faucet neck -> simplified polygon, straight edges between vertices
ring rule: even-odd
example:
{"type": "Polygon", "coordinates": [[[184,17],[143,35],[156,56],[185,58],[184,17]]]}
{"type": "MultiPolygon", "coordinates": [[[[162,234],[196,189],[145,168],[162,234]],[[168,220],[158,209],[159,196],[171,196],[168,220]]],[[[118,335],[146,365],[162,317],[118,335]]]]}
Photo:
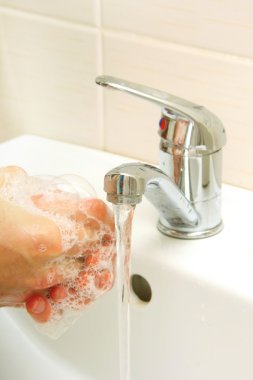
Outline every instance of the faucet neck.
{"type": "Polygon", "coordinates": [[[135,205],[141,202],[143,194],[155,207],[159,213],[158,229],[164,234],[169,236],[178,237],[186,239],[194,239],[212,235],[220,230],[222,225],[219,215],[215,213],[215,221],[210,212],[217,209],[219,202],[219,196],[203,201],[191,202],[168,175],[159,169],[153,166],[136,162],[138,163],[134,163],[124,164],[111,170],[105,175],[104,184],[104,189],[107,193],[107,200],[112,203],[117,204],[130,204],[135,205]]]}

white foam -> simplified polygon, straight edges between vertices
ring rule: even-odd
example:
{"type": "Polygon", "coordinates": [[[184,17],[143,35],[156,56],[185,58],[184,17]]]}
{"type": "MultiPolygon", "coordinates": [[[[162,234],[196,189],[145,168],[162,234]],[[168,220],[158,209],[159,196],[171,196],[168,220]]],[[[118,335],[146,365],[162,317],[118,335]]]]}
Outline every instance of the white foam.
{"type": "MultiPolygon", "coordinates": [[[[63,254],[59,257],[47,264],[49,269],[53,267],[57,268],[57,273],[64,278],[61,285],[68,289],[66,298],[54,302],[49,296],[49,290],[47,294],[51,309],[51,315],[49,323],[37,324],[39,331],[53,338],[61,336],[78,317],[81,311],[90,303],[94,301],[112,286],[114,270],[112,260],[115,253],[113,245],[106,246],[103,242],[104,234],[114,239],[109,227],[92,216],[99,228],[93,235],[93,244],[84,254],[83,249],[89,243],[89,237],[86,233],[80,239],[78,232],[82,226],[82,222],[77,222],[73,216],[78,211],[84,211],[79,201],[80,197],[94,197],[95,193],[86,181],[77,176],[49,177],[30,177],[22,173],[12,178],[6,178],[5,185],[0,188],[0,196],[7,201],[23,208],[30,213],[47,217],[57,225],[61,234],[63,254]],[[46,207],[53,204],[58,201],[62,204],[71,204],[71,208],[64,209],[64,213],[60,212],[62,208],[46,207]],[[37,207],[33,197],[42,197],[45,207],[37,207]],[[100,259],[89,265],[85,261],[88,257],[100,259]],[[70,255],[68,251],[75,246],[75,254],[70,255]],[[104,284],[102,279],[100,284],[99,276],[105,275],[104,284]],[[71,185],[71,177],[75,179],[71,185]]],[[[46,254],[47,249],[46,245],[42,244],[37,248],[41,255],[46,254]]],[[[53,273],[49,270],[47,279],[50,284],[53,280],[53,273]]]]}

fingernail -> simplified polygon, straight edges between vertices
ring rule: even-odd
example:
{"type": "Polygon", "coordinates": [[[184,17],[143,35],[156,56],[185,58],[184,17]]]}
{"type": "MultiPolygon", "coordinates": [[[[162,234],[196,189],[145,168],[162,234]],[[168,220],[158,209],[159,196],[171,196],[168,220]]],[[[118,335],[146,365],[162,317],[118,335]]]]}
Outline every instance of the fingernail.
{"type": "Polygon", "coordinates": [[[54,286],[50,291],[50,297],[55,301],[60,301],[66,298],[67,296],[67,292],[64,286],[60,285],[56,286],[54,286]]]}
{"type": "Polygon", "coordinates": [[[33,300],[30,311],[35,314],[39,314],[44,312],[46,305],[45,301],[42,297],[38,296],[33,300]]]}

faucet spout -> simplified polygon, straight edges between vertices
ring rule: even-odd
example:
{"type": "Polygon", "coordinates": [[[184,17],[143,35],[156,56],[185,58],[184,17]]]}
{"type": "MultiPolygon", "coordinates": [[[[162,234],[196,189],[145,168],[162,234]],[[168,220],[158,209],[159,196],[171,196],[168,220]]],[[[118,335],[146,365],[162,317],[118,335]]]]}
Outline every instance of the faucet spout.
{"type": "Polygon", "coordinates": [[[154,166],[137,162],[133,163],[124,164],[113,169],[105,175],[104,184],[104,189],[107,194],[107,200],[114,204],[130,204],[135,205],[141,202],[143,195],[153,204],[158,211],[161,218],[171,224],[179,226],[192,227],[197,226],[199,218],[198,214],[189,201],[170,178],[162,171],[154,166]]]}

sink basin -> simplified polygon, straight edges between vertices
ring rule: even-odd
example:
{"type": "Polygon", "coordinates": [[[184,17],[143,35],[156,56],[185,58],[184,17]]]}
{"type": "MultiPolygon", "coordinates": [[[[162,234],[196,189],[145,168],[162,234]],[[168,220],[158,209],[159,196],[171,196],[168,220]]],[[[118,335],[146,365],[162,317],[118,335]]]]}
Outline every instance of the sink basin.
{"type": "MultiPolygon", "coordinates": [[[[252,380],[253,366],[252,356],[253,348],[253,242],[252,238],[253,192],[223,185],[223,211],[224,229],[220,234],[207,239],[191,241],[179,240],[164,236],[156,230],[157,212],[145,199],[136,209],[133,226],[132,253],[132,273],[143,277],[150,286],[152,295],[150,300],[141,300],[132,290],[131,303],[131,380],[252,380]]],[[[17,380],[21,378],[28,380],[52,380],[58,378],[62,380],[119,380],[117,314],[117,295],[115,288],[85,310],[78,321],[58,340],[52,340],[40,334],[30,319],[23,310],[1,308],[0,313],[1,340],[0,345],[0,378],[4,380],[17,380]]],[[[105,199],[103,188],[103,176],[109,169],[129,160],[122,157],[94,150],[29,135],[24,135],[0,145],[0,158],[1,166],[13,164],[20,165],[31,174],[45,174],[56,175],[69,173],[81,175],[90,181],[100,198],[105,199]]]]}

